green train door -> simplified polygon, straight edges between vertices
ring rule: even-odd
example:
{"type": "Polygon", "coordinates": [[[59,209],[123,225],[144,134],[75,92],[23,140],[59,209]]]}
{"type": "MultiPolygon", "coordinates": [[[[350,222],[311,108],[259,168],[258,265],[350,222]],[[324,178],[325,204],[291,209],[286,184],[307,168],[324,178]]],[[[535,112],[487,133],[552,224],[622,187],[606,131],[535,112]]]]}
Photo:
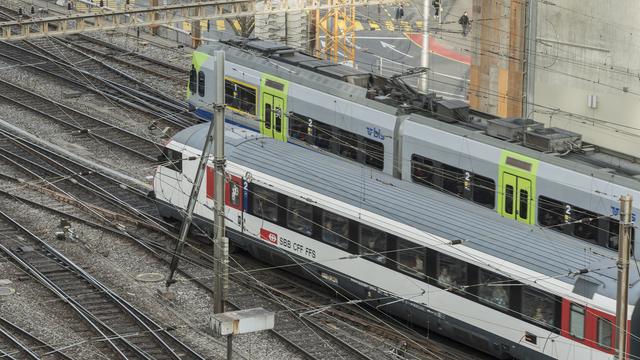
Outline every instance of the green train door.
{"type": "Polygon", "coordinates": [[[499,188],[498,211],[504,217],[513,219],[526,224],[535,224],[535,191],[536,175],[539,161],[516,153],[504,151],[501,159],[499,179],[499,188]]]}
{"type": "Polygon", "coordinates": [[[286,98],[288,87],[288,81],[264,74],[261,80],[261,105],[260,110],[261,120],[260,130],[263,135],[282,141],[287,141],[287,132],[288,126],[286,112],[286,98]]]}
{"type": "Polygon", "coordinates": [[[527,179],[505,172],[503,175],[503,187],[502,192],[504,208],[503,209],[503,216],[517,220],[524,223],[533,223],[531,207],[533,202],[530,196],[531,192],[531,181],[527,179]]]}

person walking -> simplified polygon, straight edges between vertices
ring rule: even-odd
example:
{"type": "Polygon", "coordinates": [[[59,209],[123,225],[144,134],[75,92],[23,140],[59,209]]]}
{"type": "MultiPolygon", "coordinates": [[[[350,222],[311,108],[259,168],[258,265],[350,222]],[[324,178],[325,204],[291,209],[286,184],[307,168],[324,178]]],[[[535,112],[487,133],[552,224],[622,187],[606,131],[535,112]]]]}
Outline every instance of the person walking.
{"type": "Polygon", "coordinates": [[[433,6],[435,11],[434,12],[434,18],[438,18],[440,13],[441,5],[441,0],[433,0],[432,2],[432,6],[433,6]]]}
{"type": "Polygon", "coordinates": [[[462,27],[462,33],[465,38],[468,33],[469,33],[470,29],[471,20],[469,18],[467,14],[467,11],[465,11],[463,15],[459,18],[459,23],[462,27]]]}
{"type": "Polygon", "coordinates": [[[396,22],[403,18],[404,14],[403,4],[400,4],[400,5],[396,10],[395,18],[396,22]]]}

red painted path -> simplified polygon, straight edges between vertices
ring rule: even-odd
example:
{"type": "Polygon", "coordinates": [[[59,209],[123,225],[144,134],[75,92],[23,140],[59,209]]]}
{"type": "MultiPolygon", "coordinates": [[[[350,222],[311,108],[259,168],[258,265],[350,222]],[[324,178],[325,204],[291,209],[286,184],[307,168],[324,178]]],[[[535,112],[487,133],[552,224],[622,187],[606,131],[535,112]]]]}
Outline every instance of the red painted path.
{"type": "MultiPolygon", "coordinates": [[[[471,56],[466,54],[462,54],[444,45],[437,40],[430,36],[429,41],[429,51],[439,56],[443,57],[469,65],[470,65],[471,61],[471,56]]],[[[403,33],[408,38],[414,43],[420,47],[422,47],[422,33],[403,33]]]]}

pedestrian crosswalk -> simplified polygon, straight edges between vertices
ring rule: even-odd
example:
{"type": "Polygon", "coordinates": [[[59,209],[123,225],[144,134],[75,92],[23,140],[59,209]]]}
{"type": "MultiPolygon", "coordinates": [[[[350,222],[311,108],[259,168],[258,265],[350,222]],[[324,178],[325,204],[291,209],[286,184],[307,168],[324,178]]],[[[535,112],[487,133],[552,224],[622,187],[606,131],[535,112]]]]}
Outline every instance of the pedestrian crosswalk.
{"type": "MultiPolygon", "coordinates": [[[[362,20],[357,20],[353,23],[355,31],[380,31],[384,30],[392,32],[396,31],[405,32],[411,32],[422,31],[423,21],[408,21],[402,20],[398,21],[388,20],[364,19],[362,20]]],[[[232,30],[228,22],[224,20],[211,20],[210,27],[211,30],[223,31],[232,30]]],[[[344,31],[348,28],[345,20],[338,20],[337,26],[340,31],[344,31]]],[[[191,27],[189,22],[185,21],[182,28],[186,31],[190,31],[191,27]]],[[[237,29],[241,28],[237,20],[233,20],[233,26],[237,29]]],[[[207,24],[206,20],[202,20],[202,28],[206,29],[207,24]]],[[[323,24],[326,28],[326,24],[323,24]]]]}

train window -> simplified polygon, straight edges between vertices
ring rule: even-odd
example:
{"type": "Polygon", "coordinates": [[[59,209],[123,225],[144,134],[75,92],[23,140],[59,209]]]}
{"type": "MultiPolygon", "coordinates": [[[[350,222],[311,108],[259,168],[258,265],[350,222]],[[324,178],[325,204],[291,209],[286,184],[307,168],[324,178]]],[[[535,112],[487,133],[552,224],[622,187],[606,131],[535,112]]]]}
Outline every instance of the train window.
{"type": "Polygon", "coordinates": [[[199,71],[198,74],[198,93],[200,97],[204,97],[205,95],[205,74],[203,71],[199,71]]]}
{"type": "Polygon", "coordinates": [[[573,235],[584,240],[591,242],[596,243],[598,239],[598,229],[599,231],[598,222],[599,222],[598,215],[592,212],[577,207],[573,207],[572,212],[572,219],[576,221],[580,220],[574,224],[573,235]]]}
{"type": "Polygon", "coordinates": [[[387,234],[384,232],[374,228],[360,224],[360,235],[359,254],[368,259],[381,263],[385,263],[386,259],[385,255],[387,251],[387,234]]]}
{"type": "Polygon", "coordinates": [[[358,142],[357,135],[353,134],[353,133],[341,130],[338,130],[338,145],[339,155],[346,158],[353,160],[357,160],[358,150],[358,142]]]}
{"type": "Polygon", "coordinates": [[[505,213],[509,214],[513,214],[513,204],[514,190],[513,186],[510,185],[506,185],[505,190],[505,206],[504,204],[505,213]]]}
{"type": "Polygon", "coordinates": [[[424,157],[414,154],[412,156],[411,170],[412,172],[412,181],[418,183],[431,187],[435,187],[435,176],[434,165],[433,161],[424,157]]]}
{"type": "Polygon", "coordinates": [[[163,154],[160,159],[160,160],[164,165],[166,167],[177,172],[182,172],[182,153],[165,147],[163,150],[163,154]]]}
{"type": "Polygon", "coordinates": [[[282,110],[280,107],[276,107],[275,110],[275,131],[277,132],[281,132],[282,128],[282,119],[283,113],[282,115],[282,110]]]}
{"type": "Polygon", "coordinates": [[[495,205],[495,184],[494,180],[483,176],[474,174],[472,178],[473,190],[472,200],[479,204],[493,209],[495,205]]]}
{"type": "Polygon", "coordinates": [[[614,329],[613,323],[606,319],[599,317],[597,321],[597,343],[601,346],[607,348],[613,348],[613,342],[614,338],[613,333],[613,327],[614,329]]]}
{"type": "Polygon", "coordinates": [[[193,64],[190,71],[189,80],[189,90],[192,95],[195,95],[197,86],[197,72],[193,64]]]}
{"type": "Polygon", "coordinates": [[[370,139],[364,138],[365,164],[381,170],[383,169],[384,165],[384,145],[381,143],[370,139]]]}
{"type": "Polygon", "coordinates": [[[538,201],[538,221],[540,225],[558,231],[562,231],[563,226],[561,224],[570,221],[571,206],[567,210],[565,204],[560,202],[543,196],[539,196],[538,201]],[[567,215],[565,220],[565,214],[567,215]]]}
{"type": "MultiPolygon", "coordinates": [[[[606,246],[611,249],[618,250],[619,232],[619,227],[620,225],[618,219],[608,218],[608,233],[606,246]]],[[[631,227],[631,248],[630,250],[633,255],[634,251],[635,228],[631,227]]]]}
{"type": "Polygon", "coordinates": [[[332,132],[331,128],[327,125],[319,122],[315,122],[314,128],[315,140],[315,145],[323,149],[331,150],[331,145],[334,141],[332,132]]]}
{"type": "Polygon", "coordinates": [[[423,246],[401,239],[397,239],[397,256],[398,270],[408,273],[412,275],[424,278],[426,273],[425,268],[426,262],[425,249],[423,246]]]}
{"type": "Polygon", "coordinates": [[[535,322],[539,325],[555,330],[557,327],[557,318],[556,313],[557,309],[556,298],[541,291],[528,287],[524,287],[522,293],[522,314],[526,320],[535,322]]]}
{"type": "Polygon", "coordinates": [[[229,108],[253,115],[256,115],[256,88],[241,84],[235,81],[226,78],[225,83],[225,103],[229,108]]]}
{"type": "Polygon", "coordinates": [[[271,129],[272,108],[271,104],[267,103],[265,105],[264,117],[265,115],[264,123],[265,121],[265,128],[267,129],[271,129]]]}
{"type": "Polygon", "coordinates": [[[349,222],[347,218],[324,211],[322,218],[322,241],[329,244],[345,249],[349,249],[349,222]]]}
{"type": "Polygon", "coordinates": [[[241,179],[231,181],[227,183],[226,193],[225,197],[228,205],[234,208],[241,210],[242,198],[242,186],[237,182],[241,182],[241,179]]]}
{"type": "Polygon", "coordinates": [[[509,307],[509,288],[510,282],[508,278],[483,269],[479,269],[479,276],[478,297],[485,302],[495,305],[501,308],[508,309],[509,307]]]}
{"type": "Polygon", "coordinates": [[[291,198],[287,198],[287,227],[290,229],[307,236],[311,236],[313,227],[312,219],[313,217],[313,207],[307,203],[297,200],[291,198]]]}
{"type": "Polygon", "coordinates": [[[527,219],[528,217],[528,210],[529,200],[528,195],[529,197],[528,191],[524,189],[520,189],[519,196],[519,217],[522,219],[527,219]]]}
{"type": "Polygon", "coordinates": [[[448,192],[449,192],[458,196],[464,196],[464,171],[456,167],[450,166],[446,164],[442,164],[443,182],[443,189],[448,192]]]}
{"type": "Polygon", "coordinates": [[[438,259],[437,270],[437,281],[439,286],[447,288],[462,289],[467,283],[467,263],[458,259],[439,253],[437,259],[438,259]]]}
{"type": "Polygon", "coordinates": [[[579,339],[583,339],[584,337],[585,307],[575,304],[571,304],[570,311],[570,326],[569,330],[571,335],[579,339]]]}
{"type": "Polygon", "coordinates": [[[291,113],[289,117],[289,136],[302,141],[306,141],[309,133],[310,127],[314,123],[312,119],[307,119],[296,113],[291,113]]]}
{"type": "Polygon", "coordinates": [[[278,222],[278,194],[275,192],[259,186],[252,186],[252,200],[251,207],[253,215],[257,216],[269,221],[276,223],[278,222]]]}

